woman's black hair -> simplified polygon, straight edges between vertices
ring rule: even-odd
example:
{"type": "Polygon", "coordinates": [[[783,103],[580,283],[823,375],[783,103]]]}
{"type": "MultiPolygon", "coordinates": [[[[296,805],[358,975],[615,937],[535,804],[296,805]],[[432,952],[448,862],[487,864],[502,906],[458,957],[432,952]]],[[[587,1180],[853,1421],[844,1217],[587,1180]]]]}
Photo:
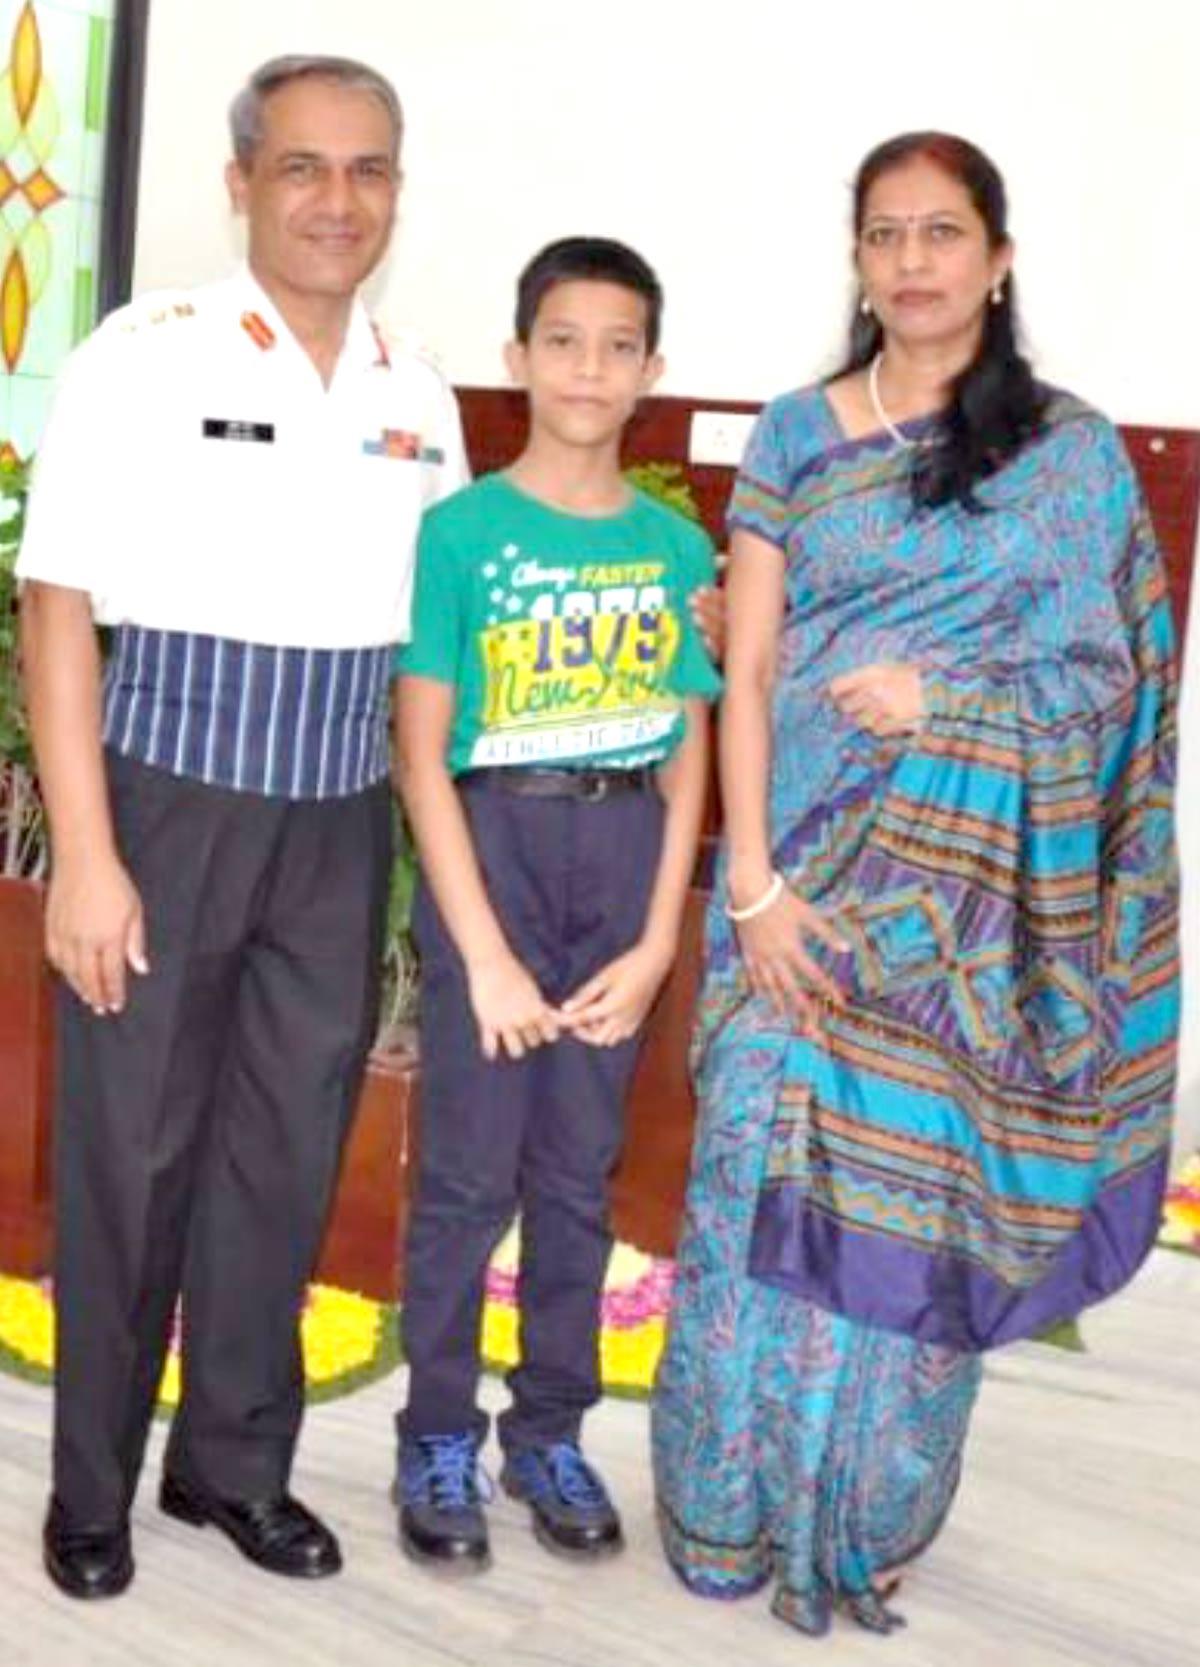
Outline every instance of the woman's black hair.
{"type": "MultiPolygon", "coordinates": [[[[1014,282],[1010,272],[1000,285],[998,302],[986,304],[978,353],[953,382],[950,403],[940,419],[936,443],[914,451],[912,489],[915,508],[933,508],[955,500],[973,513],[983,508],[975,494],[976,486],[1003,466],[1040,430],[1048,398],[1017,346],[1017,320],[1014,282]]],[[[861,235],[869,191],[881,176],[915,159],[925,158],[964,187],[986,227],[989,243],[994,250],[1008,241],[1006,192],[1000,171],[979,148],[959,137],[932,130],[902,134],[875,147],[860,164],[853,188],[853,222],[856,239],[861,235]]],[[[883,330],[877,318],[856,302],[849,332],[847,358],[831,380],[869,366],[883,346],[883,330]]]]}

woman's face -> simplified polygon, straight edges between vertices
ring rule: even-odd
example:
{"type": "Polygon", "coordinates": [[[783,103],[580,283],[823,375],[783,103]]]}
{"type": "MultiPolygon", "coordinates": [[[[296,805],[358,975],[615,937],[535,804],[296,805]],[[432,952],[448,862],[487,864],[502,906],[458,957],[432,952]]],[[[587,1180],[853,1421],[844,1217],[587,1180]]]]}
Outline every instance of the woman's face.
{"type": "Polygon", "coordinates": [[[863,291],[887,337],[905,345],[975,343],[991,290],[1006,275],[1012,260],[1011,244],[991,247],[985,224],[964,186],[927,158],[916,157],[882,174],[868,190],[855,259],[863,291]]]}

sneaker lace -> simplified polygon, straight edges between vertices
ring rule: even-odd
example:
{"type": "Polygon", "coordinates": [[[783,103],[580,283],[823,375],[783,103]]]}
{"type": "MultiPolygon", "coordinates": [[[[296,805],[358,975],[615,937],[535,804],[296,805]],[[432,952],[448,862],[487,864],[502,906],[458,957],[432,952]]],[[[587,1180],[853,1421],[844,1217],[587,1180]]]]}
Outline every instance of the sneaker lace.
{"type": "Polygon", "coordinates": [[[578,1447],[570,1443],[558,1443],[547,1451],[546,1460],[559,1495],[567,1505],[584,1509],[602,1508],[610,1502],[604,1485],[583,1457],[578,1447]]]}
{"type": "Polygon", "coordinates": [[[473,1505],[481,1498],[489,1501],[493,1492],[490,1480],[479,1461],[476,1442],[470,1434],[421,1437],[419,1443],[425,1463],[425,1480],[438,1507],[453,1509],[473,1505]]]}

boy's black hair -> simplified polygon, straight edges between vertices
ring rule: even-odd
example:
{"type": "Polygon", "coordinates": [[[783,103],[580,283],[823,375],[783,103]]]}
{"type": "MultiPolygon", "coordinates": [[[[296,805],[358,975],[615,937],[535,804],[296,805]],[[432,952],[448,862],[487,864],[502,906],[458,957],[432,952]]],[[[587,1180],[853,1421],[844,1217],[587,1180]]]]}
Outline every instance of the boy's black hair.
{"type": "Polygon", "coordinates": [[[518,280],[514,335],[519,342],[527,344],[543,297],[557,284],[578,280],[606,282],[628,289],[642,298],[645,305],[645,344],[648,355],[656,352],[660,334],[664,291],[653,269],[635,250],[617,241],[598,237],[571,236],[546,245],[527,265],[518,280]]]}

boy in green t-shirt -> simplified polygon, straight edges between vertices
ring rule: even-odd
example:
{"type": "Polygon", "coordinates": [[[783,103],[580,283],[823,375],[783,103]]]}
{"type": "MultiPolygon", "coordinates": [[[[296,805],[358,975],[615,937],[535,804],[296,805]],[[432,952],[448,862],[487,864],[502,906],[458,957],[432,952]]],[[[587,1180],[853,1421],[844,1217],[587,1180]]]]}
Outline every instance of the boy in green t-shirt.
{"type": "Polygon", "coordinates": [[[599,1303],[610,1245],[606,1184],[622,1143],[624,1102],[644,1019],[673,961],[700,829],[707,765],[707,708],[720,686],[688,614],[688,594],[712,579],[713,549],[699,528],[628,487],[619,470],[619,441],[638,398],[657,380],[661,286],[634,251],[605,239],[571,238],[545,248],[521,274],[509,367],[529,393],[529,440],[512,468],[469,487],[427,515],[418,553],[412,642],[399,652],[396,716],[399,785],[420,852],[422,877],[413,918],[422,964],[422,1122],[418,1178],[408,1242],[403,1327],[410,1374],[407,1406],[398,1419],[400,1540],[412,1557],[444,1566],[484,1567],[490,1552],[475,1476],[488,1421],[475,1404],[487,1260],[520,1209],[521,1364],[509,1377],[514,1404],[499,1419],[505,1490],[530,1504],[535,1532],[551,1549],[590,1556],[620,1547],[620,1519],[577,1443],[582,1415],[598,1396],[599,1303]]]}

